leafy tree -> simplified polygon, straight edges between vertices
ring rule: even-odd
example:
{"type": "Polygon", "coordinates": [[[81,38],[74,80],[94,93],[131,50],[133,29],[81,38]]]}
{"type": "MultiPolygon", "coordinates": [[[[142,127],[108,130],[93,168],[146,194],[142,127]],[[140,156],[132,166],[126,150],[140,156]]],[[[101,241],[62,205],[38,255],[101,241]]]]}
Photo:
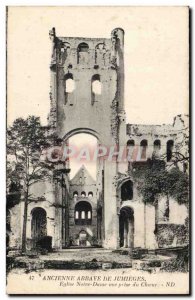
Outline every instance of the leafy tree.
{"type": "Polygon", "coordinates": [[[7,167],[8,197],[7,201],[7,207],[15,205],[14,201],[16,194],[20,196],[20,200],[24,201],[23,227],[22,236],[22,251],[25,252],[26,250],[26,230],[28,206],[29,203],[34,200],[33,195],[30,191],[32,186],[37,182],[50,178],[50,171],[52,168],[52,166],[46,162],[41,162],[40,158],[42,146],[47,144],[48,139],[47,134],[47,130],[41,126],[40,122],[40,118],[33,116],[29,116],[27,119],[19,118],[14,121],[12,126],[9,127],[7,131],[7,158],[8,162],[7,167]],[[13,197],[10,198],[10,194],[13,193],[13,197]]]}
{"type": "Polygon", "coordinates": [[[189,192],[189,181],[188,174],[182,172],[179,168],[175,167],[168,171],[165,167],[165,162],[160,160],[148,160],[146,165],[134,165],[132,174],[134,179],[137,184],[139,191],[143,197],[143,201],[147,203],[156,204],[158,199],[159,195],[165,195],[168,201],[170,196],[177,200],[180,204],[188,202],[189,192]]]}
{"type": "Polygon", "coordinates": [[[138,187],[138,191],[140,192],[143,197],[143,201],[147,203],[154,204],[155,204],[159,195],[160,194],[166,190],[166,183],[164,179],[166,176],[167,171],[166,171],[164,162],[159,160],[152,160],[148,159],[147,163],[142,164],[138,164],[134,163],[132,174],[135,182],[136,182],[138,187]]]}
{"type": "Polygon", "coordinates": [[[167,177],[167,184],[169,195],[171,196],[178,201],[179,204],[188,204],[189,196],[189,177],[187,173],[183,173],[179,168],[175,167],[168,172],[167,177]]]}

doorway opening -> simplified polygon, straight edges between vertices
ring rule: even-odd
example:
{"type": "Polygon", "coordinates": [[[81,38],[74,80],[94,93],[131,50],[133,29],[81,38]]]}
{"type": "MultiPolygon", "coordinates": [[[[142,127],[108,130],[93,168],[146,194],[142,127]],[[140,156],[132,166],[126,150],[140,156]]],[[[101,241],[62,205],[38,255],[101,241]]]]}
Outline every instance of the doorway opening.
{"type": "Polygon", "coordinates": [[[88,236],[86,232],[87,231],[82,230],[81,232],[80,230],[79,237],[79,246],[82,247],[87,247],[91,246],[90,242],[88,240],[88,236]]]}
{"type": "Polygon", "coordinates": [[[39,207],[35,208],[34,208],[31,213],[32,214],[31,229],[31,234],[33,241],[34,239],[35,245],[42,237],[47,236],[47,216],[46,212],[43,208],[39,207]]]}
{"type": "Polygon", "coordinates": [[[134,211],[132,208],[125,206],[126,207],[122,207],[120,211],[119,222],[119,227],[120,243],[120,247],[126,248],[133,249],[134,245],[134,211]]]}

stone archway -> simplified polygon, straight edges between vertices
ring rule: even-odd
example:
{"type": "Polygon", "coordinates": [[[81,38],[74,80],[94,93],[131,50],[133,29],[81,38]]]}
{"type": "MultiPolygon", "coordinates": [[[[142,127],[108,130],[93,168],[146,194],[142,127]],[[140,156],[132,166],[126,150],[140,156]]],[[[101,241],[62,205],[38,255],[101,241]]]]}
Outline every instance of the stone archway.
{"type": "Polygon", "coordinates": [[[122,207],[120,211],[119,222],[119,229],[120,243],[120,247],[128,248],[133,249],[134,245],[134,211],[132,208],[125,206],[123,207],[122,207]]]}
{"type": "Polygon", "coordinates": [[[99,133],[95,130],[90,128],[78,127],[80,128],[76,128],[72,130],[71,130],[64,135],[63,137],[63,141],[65,142],[67,141],[72,137],[78,134],[87,134],[91,135],[97,139],[98,141],[102,141],[101,140],[99,133]]]}

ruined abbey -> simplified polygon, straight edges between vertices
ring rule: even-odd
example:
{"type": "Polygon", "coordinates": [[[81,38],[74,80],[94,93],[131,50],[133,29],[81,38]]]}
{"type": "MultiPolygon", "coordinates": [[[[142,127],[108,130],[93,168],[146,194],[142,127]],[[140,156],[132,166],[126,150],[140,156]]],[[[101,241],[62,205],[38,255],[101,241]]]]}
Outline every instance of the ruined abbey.
{"type": "MultiPolygon", "coordinates": [[[[51,75],[50,90],[50,110],[48,118],[48,128],[56,133],[59,139],[68,144],[70,138],[78,134],[83,133],[91,135],[97,139],[97,144],[109,147],[116,145],[119,152],[121,146],[126,146],[130,159],[125,162],[102,160],[97,160],[97,169],[96,180],[90,175],[90,171],[83,165],[71,180],[69,162],[56,164],[56,168],[59,172],[52,180],[39,182],[32,186],[32,192],[38,200],[28,204],[27,229],[27,248],[42,237],[47,236],[51,237],[52,249],[61,249],[71,247],[102,247],[107,249],[132,248],[154,249],[169,246],[184,245],[188,242],[179,236],[179,232],[185,228],[185,224],[188,213],[185,204],[180,204],[174,199],[170,197],[167,210],[167,198],[159,197],[157,208],[149,203],[144,202],[133,179],[131,166],[133,162],[145,164],[148,159],[163,157],[166,164],[171,164],[173,152],[182,141],[184,129],[188,127],[188,116],[179,115],[174,117],[172,124],[153,125],[135,124],[126,124],[124,100],[124,30],[118,27],[112,31],[110,38],[57,37],[54,27],[49,33],[51,46],[51,58],[50,71],[51,75]]],[[[22,229],[24,205],[22,201],[10,210],[10,226],[9,247],[17,249],[21,248],[22,229]]],[[[185,171],[189,166],[180,164],[180,168],[185,171]]],[[[188,150],[183,146],[183,153],[188,150]]]]}

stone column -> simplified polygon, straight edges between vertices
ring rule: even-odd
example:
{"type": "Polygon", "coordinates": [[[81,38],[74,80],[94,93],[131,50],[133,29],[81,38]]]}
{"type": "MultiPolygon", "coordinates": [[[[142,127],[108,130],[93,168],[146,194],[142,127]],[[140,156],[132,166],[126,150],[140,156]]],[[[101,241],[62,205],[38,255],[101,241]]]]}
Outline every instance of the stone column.
{"type": "Polygon", "coordinates": [[[119,222],[117,212],[116,188],[115,178],[116,174],[116,163],[112,161],[110,162],[106,160],[105,159],[104,176],[104,220],[105,234],[105,238],[103,242],[103,247],[112,249],[116,249],[118,246],[119,226],[119,222]]]}
{"type": "Polygon", "coordinates": [[[147,249],[153,249],[157,248],[157,245],[155,236],[154,232],[155,228],[155,207],[154,205],[146,204],[145,215],[145,227],[146,225],[145,232],[145,241],[146,245],[145,245],[147,249]]]}

